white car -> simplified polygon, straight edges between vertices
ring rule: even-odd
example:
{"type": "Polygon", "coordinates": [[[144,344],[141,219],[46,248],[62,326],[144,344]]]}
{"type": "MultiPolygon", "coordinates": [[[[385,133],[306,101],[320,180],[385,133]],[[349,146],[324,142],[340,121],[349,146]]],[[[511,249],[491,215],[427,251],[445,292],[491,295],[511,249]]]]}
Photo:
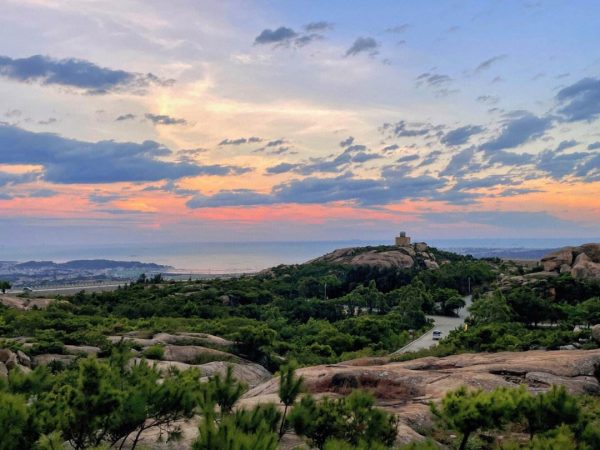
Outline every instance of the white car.
{"type": "Polygon", "coordinates": [[[432,339],[435,340],[440,340],[442,335],[442,332],[438,330],[434,330],[433,333],[432,339]]]}

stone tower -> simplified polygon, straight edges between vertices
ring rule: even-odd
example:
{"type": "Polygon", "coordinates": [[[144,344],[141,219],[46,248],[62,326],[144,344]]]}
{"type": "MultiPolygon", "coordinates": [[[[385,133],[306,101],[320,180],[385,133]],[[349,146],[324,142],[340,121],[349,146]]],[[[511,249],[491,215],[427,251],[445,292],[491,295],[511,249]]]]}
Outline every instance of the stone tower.
{"type": "Polygon", "coordinates": [[[395,242],[396,246],[402,246],[400,247],[409,246],[411,242],[411,241],[410,237],[406,236],[406,232],[403,231],[399,233],[401,234],[395,238],[395,242]]]}

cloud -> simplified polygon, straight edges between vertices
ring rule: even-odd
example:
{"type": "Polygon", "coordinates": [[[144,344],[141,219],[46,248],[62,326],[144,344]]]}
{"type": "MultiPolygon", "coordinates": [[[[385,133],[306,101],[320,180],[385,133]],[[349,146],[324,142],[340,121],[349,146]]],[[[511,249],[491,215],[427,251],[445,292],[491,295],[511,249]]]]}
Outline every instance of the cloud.
{"type": "MultiPolygon", "coordinates": [[[[579,152],[564,154],[559,154],[558,150],[553,151],[548,150],[541,153],[537,162],[536,167],[540,170],[547,172],[551,177],[558,180],[570,175],[574,174],[575,170],[584,163],[591,154],[584,152],[579,152]]],[[[587,170],[581,173],[582,176],[588,175],[587,170]]]]}
{"type": "Polygon", "coordinates": [[[248,143],[255,143],[262,142],[262,138],[256,137],[248,137],[250,138],[240,137],[242,138],[230,139],[225,139],[218,143],[219,146],[232,145],[236,146],[248,143]]]}
{"type": "Polygon", "coordinates": [[[564,141],[560,142],[555,151],[558,152],[562,151],[566,149],[571,148],[578,145],[579,143],[575,140],[562,140],[564,141]]]}
{"type": "Polygon", "coordinates": [[[557,93],[556,98],[559,105],[558,112],[567,122],[584,121],[591,121],[600,116],[600,79],[596,78],[585,78],[575,83],[562,89],[557,93]]]}
{"type": "Polygon", "coordinates": [[[464,126],[453,130],[445,134],[441,140],[442,144],[453,146],[461,145],[467,143],[471,136],[481,133],[485,129],[480,126],[464,126]]]}
{"type": "Polygon", "coordinates": [[[427,155],[419,165],[419,167],[420,167],[432,164],[438,160],[440,155],[442,155],[442,151],[433,151],[427,155]]]}
{"type": "Polygon", "coordinates": [[[50,133],[35,133],[13,126],[0,124],[0,164],[43,165],[43,177],[46,181],[65,184],[82,183],[101,183],[155,181],[203,175],[212,175],[223,176],[247,171],[247,168],[234,166],[212,165],[203,166],[190,163],[177,163],[162,160],[173,155],[171,150],[157,142],[148,140],[141,143],[107,141],[89,142],[66,138],[50,133]]]}
{"type": "Polygon", "coordinates": [[[592,143],[587,146],[588,151],[589,150],[593,150],[600,149],[600,141],[599,141],[592,143]]]}
{"type": "Polygon", "coordinates": [[[410,26],[407,22],[403,24],[391,27],[386,29],[385,32],[389,33],[398,34],[404,33],[406,31],[410,28],[410,26]]]}
{"type": "Polygon", "coordinates": [[[423,214],[423,218],[431,222],[441,224],[447,224],[464,223],[488,225],[511,230],[516,229],[523,230],[552,228],[557,230],[572,229],[575,223],[555,217],[546,212],[504,211],[465,211],[454,213],[449,212],[439,213],[427,213],[423,214]]]}
{"type": "Polygon", "coordinates": [[[131,120],[135,119],[136,116],[134,114],[128,113],[129,114],[120,115],[114,120],[117,121],[124,121],[131,120]]]}
{"type": "Polygon", "coordinates": [[[486,70],[490,69],[494,64],[506,58],[508,56],[504,54],[502,55],[495,56],[484,61],[479,64],[475,69],[475,73],[479,73],[486,70]]]}
{"type": "Polygon", "coordinates": [[[272,44],[281,44],[288,43],[299,35],[293,29],[286,27],[282,26],[274,30],[268,29],[263,30],[255,39],[254,43],[259,45],[272,44]]]}
{"type": "Polygon", "coordinates": [[[173,84],[174,80],[164,80],[150,73],[145,75],[121,70],[115,70],[99,66],[86,60],[70,58],[60,60],[40,55],[36,55],[26,58],[15,59],[5,56],[0,56],[0,76],[16,81],[27,83],[38,83],[44,85],[56,85],[79,89],[92,94],[104,94],[115,91],[126,91],[138,93],[152,84],[165,85],[173,84]]]}
{"type": "Polygon", "coordinates": [[[280,174],[290,172],[296,169],[302,165],[299,164],[285,163],[281,163],[277,165],[267,168],[266,172],[269,174],[280,174]]]}
{"type": "Polygon", "coordinates": [[[381,150],[384,152],[391,152],[396,150],[400,148],[399,145],[395,144],[391,144],[391,145],[386,146],[381,150]]]}
{"type": "Polygon", "coordinates": [[[8,172],[0,171],[0,187],[3,187],[9,185],[28,183],[36,181],[41,176],[40,172],[34,172],[34,171],[18,174],[8,172]]]}
{"type": "Polygon", "coordinates": [[[450,175],[456,177],[461,176],[468,172],[472,172],[480,170],[481,166],[476,159],[476,149],[472,147],[461,151],[453,156],[447,166],[440,173],[441,176],[446,176],[450,175]]]}
{"type": "Polygon", "coordinates": [[[383,124],[382,129],[384,131],[390,130],[394,136],[399,137],[411,137],[424,136],[428,134],[432,131],[432,127],[428,124],[416,123],[409,123],[403,120],[393,123],[387,123],[383,124]]]}
{"type": "Polygon", "coordinates": [[[366,53],[371,56],[375,56],[378,52],[379,44],[374,38],[370,37],[358,37],[354,42],[350,48],[346,51],[345,56],[355,56],[362,53],[366,53]]]}
{"type": "Polygon", "coordinates": [[[399,158],[399,159],[396,161],[400,163],[414,161],[420,158],[418,154],[411,154],[399,158]]]}
{"type": "Polygon", "coordinates": [[[540,137],[552,126],[552,118],[548,117],[539,117],[527,112],[519,112],[515,116],[508,120],[504,125],[499,135],[494,139],[483,144],[481,148],[486,151],[492,151],[513,148],[517,147],[525,143],[540,137]]]}
{"type": "Polygon", "coordinates": [[[236,206],[262,205],[275,203],[275,199],[269,194],[263,194],[247,189],[237,189],[239,190],[221,191],[211,196],[207,196],[200,194],[198,194],[191,199],[187,201],[186,205],[190,208],[204,208],[213,207],[236,206]]]}
{"type": "Polygon", "coordinates": [[[51,117],[45,120],[39,120],[37,123],[40,125],[49,125],[57,122],[59,120],[53,117],[51,117]]]}
{"type": "Polygon", "coordinates": [[[144,117],[151,122],[156,125],[187,125],[187,120],[180,118],[174,118],[170,116],[166,115],[160,115],[148,113],[144,117]]]}
{"type": "Polygon", "coordinates": [[[354,141],[354,137],[350,136],[349,137],[343,140],[339,143],[340,147],[346,147],[352,145],[354,141]]]}
{"type": "Polygon", "coordinates": [[[312,22],[305,25],[304,28],[307,32],[321,32],[328,31],[332,29],[333,29],[334,25],[333,23],[325,21],[319,21],[315,22],[312,22]]]}
{"type": "Polygon", "coordinates": [[[423,83],[431,87],[438,87],[445,84],[449,83],[453,80],[450,76],[442,74],[438,74],[426,72],[421,74],[417,78],[417,85],[423,84],[423,83]]]}

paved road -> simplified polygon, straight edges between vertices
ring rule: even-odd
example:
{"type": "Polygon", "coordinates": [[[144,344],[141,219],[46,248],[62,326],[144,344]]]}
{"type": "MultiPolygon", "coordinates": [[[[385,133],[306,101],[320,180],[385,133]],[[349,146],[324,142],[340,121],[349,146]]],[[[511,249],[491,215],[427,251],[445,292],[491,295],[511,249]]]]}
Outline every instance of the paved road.
{"type": "Polygon", "coordinates": [[[395,351],[392,355],[416,351],[429,348],[438,345],[439,341],[433,340],[433,331],[438,330],[442,332],[442,338],[446,337],[449,332],[463,325],[465,320],[468,315],[468,308],[472,302],[472,295],[463,297],[466,305],[458,311],[458,317],[436,316],[429,316],[427,317],[434,320],[434,325],[432,329],[426,333],[399,350],[395,351]]]}

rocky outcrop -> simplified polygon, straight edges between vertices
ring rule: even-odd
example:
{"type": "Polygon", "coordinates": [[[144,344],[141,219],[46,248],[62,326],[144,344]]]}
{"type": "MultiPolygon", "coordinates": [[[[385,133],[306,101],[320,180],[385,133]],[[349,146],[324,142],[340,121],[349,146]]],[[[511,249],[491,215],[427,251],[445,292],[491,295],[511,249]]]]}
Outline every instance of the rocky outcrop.
{"type": "Polygon", "coordinates": [[[122,340],[130,342],[141,347],[145,347],[158,344],[173,345],[207,345],[217,347],[226,348],[232,346],[233,342],[220,337],[208,334],[202,333],[183,332],[175,334],[161,333],[156,334],[151,338],[141,338],[134,335],[112,336],[108,336],[108,340],[112,343],[116,343],[122,340]]]}
{"type": "Polygon", "coordinates": [[[564,247],[545,256],[540,260],[545,271],[540,274],[549,273],[570,273],[574,278],[581,279],[587,278],[600,279],[600,243],[592,243],[574,247],[564,247]]]}
{"type": "Polygon", "coordinates": [[[10,308],[21,310],[46,309],[51,303],[57,301],[52,299],[36,298],[28,298],[9,295],[0,295],[0,303],[10,308]]]}
{"type": "Polygon", "coordinates": [[[30,372],[31,362],[30,358],[27,355],[20,351],[14,352],[9,349],[5,348],[0,348],[0,378],[6,378],[9,372],[13,370],[18,370],[26,373],[30,372]]]}
{"type": "Polygon", "coordinates": [[[356,247],[339,249],[308,262],[310,263],[323,262],[356,266],[367,266],[383,268],[389,268],[408,269],[416,266],[429,269],[435,269],[439,268],[439,263],[431,253],[429,247],[424,243],[417,243],[412,245],[402,246],[360,247],[356,247]]]}
{"type": "MultiPolygon", "coordinates": [[[[571,393],[600,393],[600,385],[593,374],[600,365],[600,349],[593,350],[506,352],[491,354],[462,354],[441,358],[431,357],[405,362],[390,362],[380,358],[371,360],[365,359],[332,365],[325,365],[298,369],[297,374],[303,376],[306,391],[319,396],[346,395],[351,389],[360,388],[371,391],[376,397],[378,405],[397,415],[402,425],[411,428],[414,438],[417,431],[429,427],[431,422],[429,403],[439,401],[448,391],[463,386],[478,389],[490,390],[499,387],[517,387],[524,384],[530,391],[546,391],[553,385],[564,385],[571,393]]],[[[241,402],[241,406],[267,402],[277,402],[278,379],[274,378],[247,392],[241,402]]]]}
{"type": "MultiPolygon", "coordinates": [[[[218,375],[225,376],[228,366],[231,366],[233,370],[233,375],[235,379],[246,384],[252,388],[272,378],[272,374],[263,367],[257,364],[251,363],[240,364],[231,362],[216,361],[203,364],[190,364],[174,361],[157,361],[145,360],[148,365],[155,366],[160,372],[165,372],[173,368],[183,371],[195,368],[199,370],[204,381],[213,376],[218,375]]],[[[143,360],[139,358],[134,358],[133,362],[138,364],[143,360]]]]}

